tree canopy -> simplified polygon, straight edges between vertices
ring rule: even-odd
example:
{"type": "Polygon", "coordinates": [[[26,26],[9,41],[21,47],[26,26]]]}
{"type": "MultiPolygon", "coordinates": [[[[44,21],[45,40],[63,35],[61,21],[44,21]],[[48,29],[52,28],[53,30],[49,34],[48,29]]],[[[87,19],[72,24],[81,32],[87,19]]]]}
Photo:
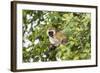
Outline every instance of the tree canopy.
{"type": "Polygon", "coordinates": [[[90,13],[74,12],[66,12],[52,11],[48,11],[30,10],[23,10],[23,19],[22,17],[23,23],[23,50],[23,62],[38,62],[40,61],[45,62],[52,61],[75,60],[81,60],[90,59],[91,57],[91,15],[90,13]],[[49,43],[50,44],[47,34],[47,29],[50,27],[54,27],[58,30],[60,30],[64,32],[68,40],[69,41],[65,44],[67,45],[61,45],[57,47],[56,48],[56,49],[49,52],[49,56],[44,53],[48,50],[49,43]]]}

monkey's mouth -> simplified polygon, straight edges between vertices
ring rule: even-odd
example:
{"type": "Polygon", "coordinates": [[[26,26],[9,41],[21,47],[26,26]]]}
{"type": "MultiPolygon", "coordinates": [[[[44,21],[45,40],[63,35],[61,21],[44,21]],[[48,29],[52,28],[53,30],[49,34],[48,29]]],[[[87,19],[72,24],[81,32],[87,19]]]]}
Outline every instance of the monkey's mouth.
{"type": "Polygon", "coordinates": [[[53,37],[53,31],[49,31],[48,33],[50,37],[53,37]]]}

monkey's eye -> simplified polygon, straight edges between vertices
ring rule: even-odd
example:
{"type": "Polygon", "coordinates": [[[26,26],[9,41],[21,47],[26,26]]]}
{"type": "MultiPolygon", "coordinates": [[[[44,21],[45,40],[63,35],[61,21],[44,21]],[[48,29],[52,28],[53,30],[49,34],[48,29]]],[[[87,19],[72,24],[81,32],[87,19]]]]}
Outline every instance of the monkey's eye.
{"type": "Polygon", "coordinates": [[[53,31],[49,31],[48,33],[50,37],[53,37],[53,31]]]}

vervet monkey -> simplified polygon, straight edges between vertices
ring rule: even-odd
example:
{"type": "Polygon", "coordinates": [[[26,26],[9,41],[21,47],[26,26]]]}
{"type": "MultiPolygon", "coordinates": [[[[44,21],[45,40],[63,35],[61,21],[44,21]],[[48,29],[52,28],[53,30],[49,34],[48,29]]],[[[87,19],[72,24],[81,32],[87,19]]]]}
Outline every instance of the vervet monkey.
{"type": "Polygon", "coordinates": [[[64,33],[60,31],[58,31],[54,28],[50,28],[47,30],[47,34],[49,38],[50,43],[54,46],[56,47],[60,45],[61,44],[66,44],[67,43],[67,39],[64,33]]]}
{"type": "Polygon", "coordinates": [[[48,48],[50,48],[45,52],[43,53],[47,56],[49,56],[49,53],[52,51],[56,50],[57,47],[62,44],[65,45],[67,43],[67,39],[65,35],[62,31],[58,31],[54,28],[48,28],[47,33],[48,38],[49,37],[50,44],[48,48]]]}

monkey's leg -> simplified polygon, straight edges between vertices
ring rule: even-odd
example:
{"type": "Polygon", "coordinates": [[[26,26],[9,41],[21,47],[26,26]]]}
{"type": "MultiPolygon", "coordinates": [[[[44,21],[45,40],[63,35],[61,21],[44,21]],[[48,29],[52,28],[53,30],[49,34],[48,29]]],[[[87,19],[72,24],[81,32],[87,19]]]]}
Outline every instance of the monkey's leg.
{"type": "Polygon", "coordinates": [[[47,51],[43,53],[48,57],[50,52],[54,51],[56,48],[57,47],[52,44],[49,45],[51,46],[49,46],[47,51]]]}
{"type": "Polygon", "coordinates": [[[52,44],[50,44],[49,49],[51,51],[57,49],[55,48],[57,47],[52,44]]]}

